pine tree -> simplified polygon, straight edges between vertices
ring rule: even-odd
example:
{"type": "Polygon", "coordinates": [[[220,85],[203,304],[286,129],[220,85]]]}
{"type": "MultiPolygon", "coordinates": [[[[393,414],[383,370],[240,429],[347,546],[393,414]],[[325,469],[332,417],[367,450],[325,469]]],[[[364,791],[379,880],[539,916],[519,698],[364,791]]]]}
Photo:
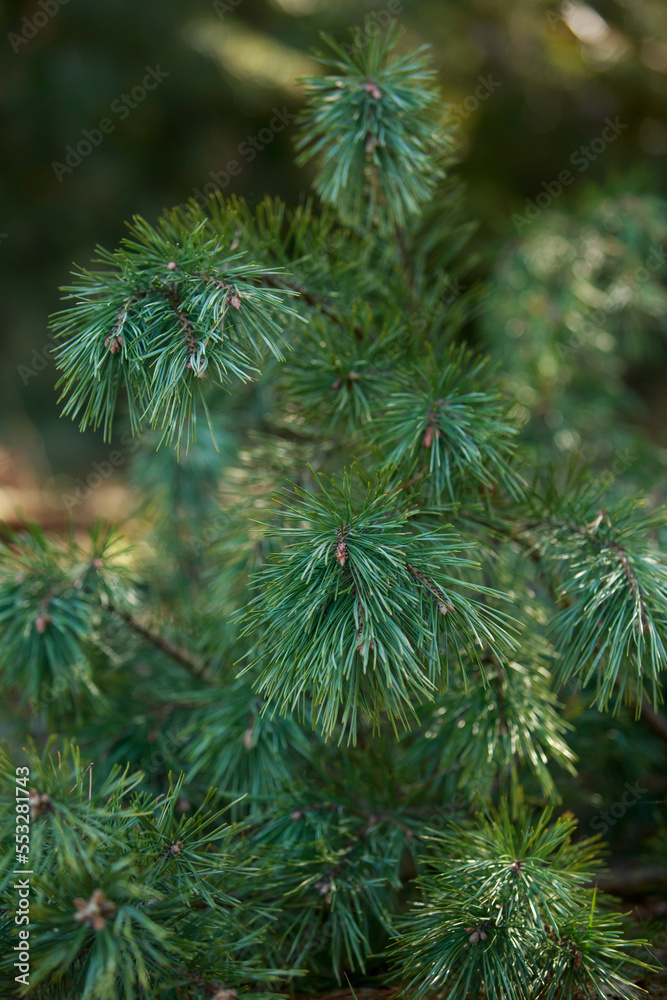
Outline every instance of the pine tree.
{"type": "Polygon", "coordinates": [[[426,50],[406,51],[396,27],[380,33],[366,25],[343,44],[326,38],[325,75],[311,80],[297,145],[301,162],[316,161],[316,199],[291,209],[269,196],[254,209],[235,197],[166,212],[155,226],[136,217],[119,249],[100,254],[65,293],[70,304],[54,317],[63,412],[133,453],[131,484],[140,501],[134,521],[55,538],[32,524],[6,540],[0,558],[0,641],[3,691],[17,710],[17,733],[3,759],[2,943],[5,996],[97,1000],[313,994],[347,983],[389,985],[406,996],[551,1000],[589,996],[633,997],[652,960],[643,940],[627,935],[617,904],[600,889],[602,844],[579,834],[572,814],[553,817],[561,781],[578,766],[562,701],[583,691],[598,712],[632,713],[660,729],[661,678],[667,664],[667,566],[661,546],[667,521],[652,499],[581,463],[549,465],[524,427],[509,378],[465,338],[483,304],[476,285],[451,295],[472,264],[463,190],[455,175],[456,143],[426,50]],[[14,924],[21,865],[30,873],[30,924],[14,924]],[[15,946],[21,926],[29,930],[30,976],[17,979],[15,946]]]}

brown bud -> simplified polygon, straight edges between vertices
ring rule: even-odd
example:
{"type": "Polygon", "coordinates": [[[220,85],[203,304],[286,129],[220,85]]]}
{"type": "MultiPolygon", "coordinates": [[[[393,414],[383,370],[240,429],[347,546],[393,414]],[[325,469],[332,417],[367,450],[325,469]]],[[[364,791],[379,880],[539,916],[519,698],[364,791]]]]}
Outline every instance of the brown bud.
{"type": "Polygon", "coordinates": [[[94,569],[98,570],[102,568],[103,566],[103,561],[99,557],[95,557],[92,561],[91,565],[94,569]]]}
{"type": "Polygon", "coordinates": [[[35,621],[35,627],[37,632],[41,634],[45,632],[47,625],[52,621],[51,615],[47,614],[39,614],[35,621]]]}
{"type": "Polygon", "coordinates": [[[115,911],[115,905],[107,899],[102,890],[98,888],[94,890],[88,902],[78,897],[74,899],[75,912],[74,917],[75,921],[82,923],[96,931],[102,930],[106,925],[105,917],[110,917],[115,911]]]}
{"type": "Polygon", "coordinates": [[[45,793],[39,793],[36,789],[31,789],[29,793],[30,814],[32,820],[37,820],[42,814],[52,811],[52,801],[50,796],[45,793]]]}
{"type": "Polygon", "coordinates": [[[179,840],[170,845],[169,849],[172,855],[176,856],[181,853],[183,846],[183,842],[179,840]]]}
{"type": "Polygon", "coordinates": [[[426,430],[424,434],[421,442],[423,447],[427,448],[431,448],[434,438],[434,429],[433,425],[429,425],[426,430]]]}
{"type": "Polygon", "coordinates": [[[290,815],[290,819],[294,820],[294,821],[298,820],[303,817],[303,813],[299,810],[294,810],[290,815]]]}
{"type": "Polygon", "coordinates": [[[348,372],[348,380],[352,382],[355,381],[359,380],[360,376],[356,371],[352,371],[348,372]]]}
{"type": "Polygon", "coordinates": [[[364,84],[364,88],[366,92],[370,94],[374,99],[379,100],[382,95],[380,90],[377,85],[373,81],[369,81],[364,84]]]}
{"type": "Polygon", "coordinates": [[[347,546],[344,540],[341,538],[336,547],[335,553],[335,557],[341,566],[345,565],[347,558],[347,546]]]}
{"type": "Polygon", "coordinates": [[[106,347],[108,347],[110,353],[114,354],[121,350],[122,344],[122,337],[119,335],[111,335],[106,338],[104,343],[106,347]]]}
{"type": "Polygon", "coordinates": [[[245,730],[243,738],[244,745],[247,750],[253,749],[254,743],[254,729],[252,725],[245,730]]]}
{"type": "Polygon", "coordinates": [[[228,301],[234,309],[239,309],[241,305],[241,300],[238,293],[234,292],[229,295],[228,301]]]}
{"type": "Polygon", "coordinates": [[[175,261],[170,261],[167,265],[167,270],[172,271],[176,270],[177,269],[177,265],[175,261]]]}
{"type": "Polygon", "coordinates": [[[341,389],[342,385],[342,380],[338,377],[332,384],[331,389],[334,391],[338,391],[341,389]]]}
{"type": "Polygon", "coordinates": [[[237,996],[236,990],[232,989],[220,989],[212,998],[212,1000],[236,1000],[237,996]]]}

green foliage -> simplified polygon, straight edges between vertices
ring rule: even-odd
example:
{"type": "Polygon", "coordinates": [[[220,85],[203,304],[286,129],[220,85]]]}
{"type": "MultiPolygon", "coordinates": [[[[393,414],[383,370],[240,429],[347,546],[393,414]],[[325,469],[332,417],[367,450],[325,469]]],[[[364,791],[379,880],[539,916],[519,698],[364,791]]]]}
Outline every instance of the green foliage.
{"type": "Polygon", "coordinates": [[[436,359],[430,350],[420,365],[403,370],[372,429],[377,448],[383,459],[404,481],[419,478],[428,473],[429,499],[434,503],[453,501],[461,492],[462,484],[489,488],[499,481],[516,496],[520,495],[520,488],[509,466],[512,438],[517,432],[505,415],[505,404],[499,392],[489,384],[488,366],[463,347],[453,348],[436,359]]]}
{"type": "Polygon", "coordinates": [[[570,841],[577,822],[566,814],[549,827],[549,811],[534,819],[524,810],[514,817],[505,802],[497,813],[482,819],[474,830],[454,829],[440,837],[441,854],[430,861],[432,873],[420,879],[425,898],[400,923],[402,934],[396,950],[405,993],[420,998],[445,988],[451,1000],[481,994],[492,1000],[520,1000],[531,995],[555,998],[603,994],[603,988],[621,997],[633,996],[632,984],[622,975],[622,966],[633,958],[626,951],[631,945],[620,938],[620,918],[599,909],[606,902],[585,884],[599,865],[594,841],[570,841]]]}
{"type": "Polygon", "coordinates": [[[535,516],[526,526],[554,579],[561,610],[551,621],[550,628],[560,654],[559,673],[564,680],[574,676],[582,683],[596,682],[596,700],[603,708],[612,700],[641,701],[646,683],[654,702],[659,698],[660,676],[667,666],[667,652],[663,638],[667,624],[667,568],[658,546],[658,533],[665,525],[664,510],[647,510],[643,497],[623,498],[611,502],[605,498],[601,484],[583,470],[572,470],[563,487],[549,484],[543,497],[532,505],[535,516]]]}
{"type": "Polygon", "coordinates": [[[275,529],[290,540],[255,576],[256,595],[247,612],[247,630],[262,630],[253,651],[253,662],[262,664],[259,688],[282,711],[293,711],[312,701],[312,714],[328,737],[341,725],[340,738],[355,739],[360,709],[378,726],[381,709],[386,712],[393,726],[399,721],[406,725],[414,697],[432,697],[445,680],[447,656],[460,658],[464,648],[475,659],[476,645],[484,642],[492,648],[505,649],[512,643],[503,616],[465,593],[464,587],[481,593],[486,589],[453,574],[474,564],[459,555],[461,542],[452,531],[420,521],[398,495],[379,482],[369,484],[364,500],[355,500],[351,478],[346,477],[342,484],[321,481],[318,495],[297,488],[280,496],[285,527],[275,529]]]}
{"type": "Polygon", "coordinates": [[[0,632],[6,654],[3,660],[3,686],[20,688],[23,699],[36,705],[54,703],[70,707],[82,698],[96,698],[100,695],[91,675],[87,646],[95,627],[95,615],[102,603],[106,604],[127,591],[127,575],[117,563],[123,547],[115,531],[98,526],[91,533],[89,550],[85,551],[72,539],[55,539],[45,536],[37,526],[19,534],[3,545],[0,555],[0,632]]]}
{"type": "MultiPolygon", "coordinates": [[[[454,152],[424,51],[398,53],[398,32],[369,32],[369,24],[347,47],[333,43],[333,75],[311,81],[300,143],[302,159],[318,158],[317,188],[325,206],[309,199],[293,209],[269,197],[253,208],[235,196],[168,212],[155,227],[135,218],[129,237],[67,292],[76,304],[54,317],[65,412],[109,436],[116,415],[129,423],[133,512],[120,533],[102,526],[62,539],[33,528],[6,534],[0,553],[0,683],[17,747],[31,735],[29,792],[15,784],[15,760],[4,756],[0,941],[11,955],[14,803],[29,794],[33,976],[25,995],[40,1000],[184,1000],[295,992],[291,977],[304,975],[303,993],[326,992],[346,981],[386,986],[388,945],[394,939],[403,994],[469,1000],[556,1000],[631,994],[629,951],[614,904],[594,888],[600,873],[597,843],[574,839],[574,818],[531,817],[522,804],[573,803],[590,813],[605,804],[594,762],[603,758],[610,796],[649,764],[662,791],[664,719],[649,712],[662,699],[667,601],[660,488],[651,478],[661,455],[646,442],[648,491],[642,500],[633,476],[594,477],[586,467],[545,474],[538,419],[555,431],[561,401],[601,384],[608,399],[621,381],[604,336],[568,370],[548,367],[565,330],[598,321],[587,312],[604,294],[625,366],[634,356],[622,322],[641,332],[640,356],[650,351],[665,310],[657,273],[625,298],[626,269],[663,230],[660,205],[634,219],[626,204],[586,206],[614,236],[573,231],[547,212],[541,223],[559,238],[527,234],[501,259],[483,332],[490,359],[477,352],[479,295],[460,182],[442,175],[454,152]],[[592,711],[589,694],[599,709],[618,709],[614,723],[592,711]],[[215,439],[195,433],[204,412],[215,439]],[[508,348],[505,331],[530,348],[508,348]],[[648,724],[639,730],[624,702],[648,724]],[[58,752],[45,731],[62,733],[58,752]]],[[[586,410],[579,438],[597,425],[586,410]]],[[[605,455],[593,432],[589,450],[605,455]]]]}
{"type": "Polygon", "coordinates": [[[176,209],[163,217],[157,229],[137,217],[120,249],[112,253],[100,249],[99,264],[106,265],[106,271],[82,272],[78,284],[65,289],[68,298],[76,299],[76,305],[55,315],[54,328],[61,343],[57,362],[65,372],[60,383],[67,401],[63,413],[80,418],[80,428],[103,426],[105,437],[110,438],[114,412],[121,387],[125,386],[128,417],[134,435],[146,425],[161,429],[161,441],[178,444],[196,434],[197,400],[207,413],[202,381],[224,387],[234,378],[245,382],[258,376],[256,362],[267,350],[281,358],[286,317],[294,314],[283,298],[288,292],[265,286],[268,270],[221,243],[201,211],[194,206],[184,211],[176,209]]]}
{"type": "Polygon", "coordinates": [[[434,770],[458,769],[458,787],[467,790],[467,798],[487,801],[498,784],[509,793],[516,794],[523,766],[533,773],[545,798],[553,802],[559,798],[549,767],[551,760],[574,774],[574,756],[564,738],[569,726],[560,718],[549,672],[539,654],[525,664],[513,661],[499,663],[490,657],[484,668],[485,684],[477,674],[467,684],[464,676],[453,680],[431,709],[422,714],[423,738],[411,745],[410,757],[427,761],[434,770]]]}
{"type": "MultiPolygon", "coordinates": [[[[33,834],[29,852],[32,867],[30,925],[33,966],[30,996],[49,997],[48,982],[86,1000],[118,1000],[143,996],[160,982],[160,994],[175,998],[184,987],[199,990],[200,970],[205,965],[209,981],[217,976],[227,984],[266,979],[273,974],[248,962],[247,947],[257,949],[271,915],[265,910],[253,908],[238,898],[239,887],[254,875],[234,841],[234,828],[221,822],[221,810],[211,810],[208,797],[188,816],[179,809],[183,776],[158,798],[137,790],[143,775],[114,770],[100,786],[91,763],[84,769],[78,751],[67,743],[56,755],[49,746],[40,758],[34,750],[28,754],[31,783],[30,808],[33,834]]],[[[14,763],[5,757],[3,764],[3,841],[7,850],[2,890],[7,906],[13,892],[9,842],[14,840],[14,763]]],[[[14,954],[7,952],[4,964],[10,969],[14,954]]]]}
{"type": "Polygon", "coordinates": [[[309,78],[310,103],[302,117],[303,134],[297,146],[302,150],[298,161],[304,163],[316,156],[320,163],[315,187],[324,202],[334,206],[345,223],[365,225],[385,232],[402,225],[428,201],[441,174],[438,161],[446,146],[446,135],[438,123],[440,98],[433,86],[434,72],[430,67],[426,48],[400,55],[393,54],[399,35],[395,26],[380,34],[370,22],[366,30],[353,29],[350,45],[342,46],[327,36],[323,36],[336,58],[321,57],[322,62],[336,72],[324,77],[309,78]]]}
{"type": "Polygon", "coordinates": [[[522,227],[515,243],[499,256],[490,286],[490,298],[483,322],[485,343],[501,361],[508,380],[522,406],[528,434],[535,439],[554,443],[559,451],[585,450],[590,456],[613,460],[615,442],[609,438],[610,423],[620,444],[623,433],[636,451],[636,435],[620,428],[613,416],[621,407],[624,412],[638,414],[638,400],[624,378],[641,362],[655,362],[664,357],[667,308],[665,243],[667,236],[667,201],[641,190],[645,183],[634,177],[631,192],[626,185],[587,190],[569,212],[553,208],[522,227]]]}
{"type": "Polygon", "coordinates": [[[189,780],[201,776],[216,786],[220,795],[236,800],[232,809],[232,816],[244,806],[251,816],[261,814],[270,802],[290,786],[297,763],[308,760],[313,751],[301,728],[291,719],[269,718],[262,712],[263,702],[254,693],[250,684],[238,681],[227,690],[225,699],[221,703],[218,691],[204,691],[197,700],[201,706],[184,730],[184,735],[193,737],[186,753],[190,763],[189,780]],[[220,743],[220,732],[225,734],[224,744],[220,743]],[[241,800],[247,795],[248,802],[241,800]]]}

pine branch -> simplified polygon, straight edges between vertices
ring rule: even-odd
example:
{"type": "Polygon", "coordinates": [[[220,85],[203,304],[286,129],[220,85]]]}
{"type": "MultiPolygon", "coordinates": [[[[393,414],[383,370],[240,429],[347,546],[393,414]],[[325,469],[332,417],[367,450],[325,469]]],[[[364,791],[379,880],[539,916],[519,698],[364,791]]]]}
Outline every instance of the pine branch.
{"type": "Polygon", "coordinates": [[[450,140],[438,108],[439,100],[424,48],[401,56],[393,52],[400,34],[396,26],[391,24],[384,33],[352,31],[352,43],[347,52],[329,37],[323,36],[335,58],[320,58],[334,72],[329,76],[308,79],[309,103],[302,117],[302,135],[297,145],[301,152],[298,162],[305,163],[315,156],[318,160],[317,189],[323,201],[334,206],[344,222],[362,225],[388,235],[418,212],[433,194],[437,182],[443,175],[441,163],[450,140]]]}
{"type": "Polygon", "coordinates": [[[108,610],[115,614],[127,624],[139,635],[148,642],[165,653],[176,662],[188,669],[195,679],[205,679],[208,663],[196,654],[176,645],[170,640],[144,625],[135,615],[113,605],[109,603],[108,610]]]}

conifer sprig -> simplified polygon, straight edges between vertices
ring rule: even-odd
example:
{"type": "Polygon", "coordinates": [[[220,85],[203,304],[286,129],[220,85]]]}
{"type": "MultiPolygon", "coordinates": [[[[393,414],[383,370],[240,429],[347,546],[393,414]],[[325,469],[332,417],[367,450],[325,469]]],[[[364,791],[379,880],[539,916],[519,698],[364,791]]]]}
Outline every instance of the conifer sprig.
{"type": "Polygon", "coordinates": [[[60,345],[56,359],[64,374],[60,381],[65,414],[79,418],[81,427],[102,427],[108,440],[120,390],[125,389],[128,415],[133,434],[147,426],[161,429],[163,441],[179,444],[196,435],[197,403],[207,413],[204,385],[226,386],[234,380],[247,381],[258,377],[258,361],[268,352],[281,359],[287,318],[297,315],[284,299],[296,293],[284,288],[268,287],[265,279],[269,271],[221,242],[206,216],[195,208],[166,213],[156,228],[136,217],[129,235],[113,254],[100,248],[97,262],[106,269],[80,272],[78,283],[63,290],[77,304],[55,315],[53,323],[60,345]]]}
{"type": "MultiPolygon", "coordinates": [[[[183,776],[169,784],[166,794],[156,797],[137,789],[144,776],[115,769],[106,779],[97,777],[92,763],[84,768],[77,750],[69,743],[58,749],[51,742],[41,756],[34,749],[28,751],[30,779],[39,793],[30,799],[33,834],[31,846],[31,974],[29,995],[45,1000],[53,987],[85,1000],[126,1000],[155,992],[175,999],[184,988],[193,987],[210,996],[224,985],[231,989],[263,984],[285,974],[258,961],[272,918],[271,907],[239,900],[254,871],[233,826],[220,820],[225,809],[212,808],[212,792],[186,816],[181,804],[184,791],[183,776]]],[[[3,875],[0,900],[10,905],[14,833],[14,785],[5,779],[2,792],[3,875]]],[[[2,763],[4,774],[14,776],[15,764],[5,755],[2,763]]],[[[8,972],[12,968],[13,954],[9,949],[2,963],[8,972]]],[[[263,888],[269,887],[265,872],[263,888]]]]}
{"type": "Polygon", "coordinates": [[[482,359],[476,359],[465,346],[451,348],[440,358],[427,349],[422,363],[404,367],[397,376],[388,399],[378,409],[369,434],[387,466],[393,468],[404,482],[419,476],[427,483],[431,502],[440,503],[457,499],[464,484],[468,490],[472,484],[489,489],[499,482],[518,498],[522,491],[520,479],[511,469],[511,459],[517,430],[508,417],[506,404],[498,388],[492,384],[490,366],[482,359]]]}
{"type": "Polygon", "coordinates": [[[305,163],[315,156],[319,161],[315,186],[324,203],[333,205],[345,223],[359,224],[386,234],[403,225],[429,200],[442,173],[440,160],[447,146],[447,137],[442,125],[442,109],[425,47],[398,56],[394,51],[401,34],[394,24],[382,33],[369,30],[353,29],[350,44],[344,47],[326,35],[322,37],[333,53],[333,58],[321,56],[320,60],[334,71],[329,76],[308,78],[309,104],[302,117],[303,134],[296,145],[301,151],[298,162],[305,163]]]}
{"type": "Polygon", "coordinates": [[[660,681],[667,667],[667,650],[664,637],[667,629],[667,566],[658,544],[658,534],[665,526],[665,511],[648,509],[642,496],[611,500],[605,496],[604,482],[573,467],[564,485],[551,481],[543,492],[531,500],[532,518],[526,522],[526,531],[551,574],[561,608],[549,626],[559,653],[558,675],[563,681],[572,678],[583,684],[595,683],[597,703],[601,708],[624,701],[640,705],[646,687],[655,704],[660,697],[660,681]]]}
{"type": "Polygon", "coordinates": [[[571,728],[558,714],[559,703],[553,692],[553,682],[543,659],[528,643],[523,643],[520,655],[523,661],[511,660],[499,662],[490,657],[486,665],[484,682],[474,674],[470,680],[464,676],[451,678],[448,689],[420,714],[427,739],[415,740],[406,756],[410,762],[429,761],[434,772],[456,769],[459,785],[469,800],[488,801],[499,786],[507,795],[515,794],[526,769],[536,778],[542,793],[547,801],[558,801],[557,788],[549,768],[551,762],[575,774],[575,756],[567,744],[565,736],[571,728]]]}
{"type": "Polygon", "coordinates": [[[287,544],[255,575],[256,594],[246,615],[246,631],[259,630],[251,657],[261,670],[258,688],[273,708],[287,713],[309,706],[315,721],[328,737],[340,726],[340,739],[346,732],[354,743],[360,710],[377,724],[383,710],[392,722],[405,724],[413,713],[412,698],[429,699],[444,685],[448,656],[460,661],[464,648],[474,660],[482,644],[501,651],[512,644],[507,619],[464,591],[483,592],[485,588],[463,580],[457,571],[476,564],[459,554],[462,543],[451,530],[425,525],[380,480],[369,484],[365,498],[356,499],[351,478],[347,475],[341,484],[319,478],[319,494],[296,488],[279,496],[285,527],[275,529],[287,544]]]}
{"type": "Polygon", "coordinates": [[[425,897],[400,923],[401,936],[396,949],[404,995],[422,998],[444,989],[449,1000],[462,1000],[482,994],[490,1000],[523,1000],[527,997],[573,998],[579,988],[588,996],[610,993],[629,1000],[636,992],[622,970],[627,963],[645,964],[633,957],[630,948],[640,943],[621,940],[621,918],[601,908],[608,905],[602,894],[588,888],[586,882],[600,869],[596,843],[590,840],[573,843],[571,839],[577,822],[567,813],[550,826],[548,810],[533,819],[523,807],[515,817],[506,803],[471,829],[453,829],[444,834],[429,864],[430,872],[419,879],[425,897]]]}

